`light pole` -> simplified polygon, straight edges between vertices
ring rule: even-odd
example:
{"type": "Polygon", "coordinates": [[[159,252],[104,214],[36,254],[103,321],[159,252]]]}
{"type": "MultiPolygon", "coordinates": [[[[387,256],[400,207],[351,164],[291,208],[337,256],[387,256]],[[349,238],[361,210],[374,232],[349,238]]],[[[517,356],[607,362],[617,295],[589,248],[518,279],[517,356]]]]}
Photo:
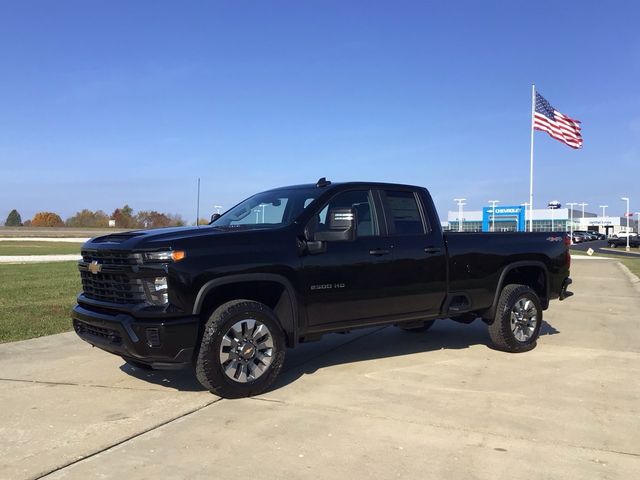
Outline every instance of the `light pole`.
{"type": "Polygon", "coordinates": [[[588,203],[583,203],[585,202],[578,204],[582,206],[582,219],[584,219],[585,211],[585,206],[588,206],[588,203]]]}
{"type": "Polygon", "coordinates": [[[606,227],[606,223],[605,219],[606,215],[606,207],[607,209],[608,205],[599,205],[599,208],[602,208],[602,226],[605,230],[605,232],[603,233],[607,234],[608,232],[606,227]]]}
{"type": "Polygon", "coordinates": [[[463,230],[462,222],[463,220],[463,206],[467,204],[465,202],[466,198],[455,198],[453,199],[456,203],[457,201],[459,211],[458,212],[458,218],[459,222],[458,228],[458,232],[462,232],[463,230]]]}
{"type": "Polygon", "coordinates": [[[600,205],[599,208],[602,208],[602,218],[604,219],[606,216],[606,208],[609,206],[607,205],[600,205]]]}
{"type": "Polygon", "coordinates": [[[571,243],[573,243],[573,207],[579,204],[575,202],[568,202],[567,205],[569,205],[571,207],[570,212],[570,227],[571,243]]]}
{"type": "Polygon", "coordinates": [[[494,232],[495,232],[495,208],[496,204],[500,202],[499,200],[489,200],[488,203],[490,203],[492,206],[492,214],[491,231],[494,232]]]}
{"type": "Polygon", "coordinates": [[[266,204],[262,203],[258,206],[262,208],[262,223],[265,223],[265,219],[264,214],[265,216],[265,210],[266,204]]]}
{"type": "Polygon", "coordinates": [[[528,208],[530,204],[528,202],[524,202],[519,205],[525,207],[525,232],[527,228],[526,226],[527,226],[529,211],[528,213],[529,208],[528,208]]]}
{"type": "Polygon", "coordinates": [[[626,201],[626,213],[625,215],[627,220],[627,224],[626,233],[627,233],[626,238],[626,251],[630,251],[629,236],[629,197],[621,197],[621,200],[626,201]]]}
{"type": "Polygon", "coordinates": [[[561,206],[560,202],[557,201],[557,200],[553,200],[548,203],[548,207],[551,211],[551,232],[555,231],[554,218],[555,217],[554,212],[555,209],[559,209],[561,206]]]}

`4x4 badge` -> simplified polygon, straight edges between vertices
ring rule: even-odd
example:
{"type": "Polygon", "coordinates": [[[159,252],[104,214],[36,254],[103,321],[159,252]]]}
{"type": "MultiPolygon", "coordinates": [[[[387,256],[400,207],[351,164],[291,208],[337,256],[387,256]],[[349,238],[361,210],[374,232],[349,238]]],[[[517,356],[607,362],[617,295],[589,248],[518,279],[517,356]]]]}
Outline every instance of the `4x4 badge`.
{"type": "Polygon", "coordinates": [[[96,261],[94,259],[88,266],[88,270],[93,274],[97,274],[101,271],[102,267],[102,265],[96,261]]]}

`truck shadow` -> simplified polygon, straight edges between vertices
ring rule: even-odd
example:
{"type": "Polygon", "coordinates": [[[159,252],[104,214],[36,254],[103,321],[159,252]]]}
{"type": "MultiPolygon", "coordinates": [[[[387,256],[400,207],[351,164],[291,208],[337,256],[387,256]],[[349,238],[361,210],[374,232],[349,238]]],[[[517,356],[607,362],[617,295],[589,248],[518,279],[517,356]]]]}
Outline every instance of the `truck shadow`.
{"type": "MultiPolygon", "coordinates": [[[[283,371],[269,391],[276,390],[295,381],[303,375],[312,374],[319,370],[343,364],[416,354],[440,350],[463,349],[476,345],[484,345],[492,349],[486,325],[479,319],[470,324],[461,324],[448,320],[439,320],[432,328],[425,332],[419,333],[406,332],[398,328],[389,326],[358,331],[347,335],[332,334],[315,343],[303,344],[297,348],[288,351],[283,371]],[[323,347],[324,341],[328,344],[323,347]]],[[[539,336],[554,335],[560,332],[544,320],[539,336]]]]}
{"type": "Polygon", "coordinates": [[[119,368],[124,373],[130,376],[143,381],[149,383],[180,391],[190,392],[207,391],[198,381],[193,370],[194,369],[170,370],[149,370],[136,367],[124,362],[119,368]]]}
{"type": "MultiPolygon", "coordinates": [[[[283,371],[269,391],[276,390],[295,381],[303,375],[312,374],[321,369],[351,363],[402,356],[439,350],[464,349],[476,345],[484,345],[490,348],[490,341],[486,325],[479,320],[467,325],[461,324],[448,320],[439,320],[430,330],[420,333],[411,333],[389,326],[357,330],[348,334],[327,334],[320,341],[300,344],[297,348],[288,350],[283,371]]],[[[205,391],[198,381],[192,369],[171,371],[149,370],[141,369],[123,362],[119,369],[126,374],[146,382],[172,389],[189,392],[205,391]]],[[[561,333],[546,321],[542,324],[540,336],[553,335],[561,333]]]]}

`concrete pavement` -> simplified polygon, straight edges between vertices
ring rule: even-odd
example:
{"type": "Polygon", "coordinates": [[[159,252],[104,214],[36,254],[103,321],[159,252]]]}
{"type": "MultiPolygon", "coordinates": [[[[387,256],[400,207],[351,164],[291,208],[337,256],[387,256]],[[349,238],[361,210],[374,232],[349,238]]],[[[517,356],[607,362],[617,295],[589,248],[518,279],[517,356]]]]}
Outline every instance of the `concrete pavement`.
{"type": "Polygon", "coordinates": [[[347,335],[331,335],[287,353],[286,370],[273,390],[253,399],[220,400],[201,389],[190,372],[146,372],[130,368],[118,358],[87,346],[71,333],[0,346],[0,478],[86,479],[91,478],[225,478],[236,475],[271,478],[469,478],[473,479],[552,478],[634,478],[640,470],[640,295],[616,261],[573,259],[574,296],[563,302],[552,301],[537,349],[517,356],[489,349],[486,328],[479,320],[469,326],[441,320],[426,334],[410,334],[392,327],[363,330],[347,335]]]}

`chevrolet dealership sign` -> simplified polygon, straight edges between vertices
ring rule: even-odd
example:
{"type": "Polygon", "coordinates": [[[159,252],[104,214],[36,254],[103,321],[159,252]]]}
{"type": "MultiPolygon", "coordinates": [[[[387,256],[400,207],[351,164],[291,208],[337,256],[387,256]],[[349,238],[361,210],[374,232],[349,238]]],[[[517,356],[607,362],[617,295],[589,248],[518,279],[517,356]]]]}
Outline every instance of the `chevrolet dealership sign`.
{"type": "Polygon", "coordinates": [[[486,232],[490,231],[492,220],[495,224],[495,230],[499,231],[506,227],[507,222],[512,230],[514,222],[516,231],[526,231],[526,223],[525,219],[526,215],[526,207],[522,206],[503,206],[501,207],[483,207],[482,224],[482,230],[486,232]]]}

